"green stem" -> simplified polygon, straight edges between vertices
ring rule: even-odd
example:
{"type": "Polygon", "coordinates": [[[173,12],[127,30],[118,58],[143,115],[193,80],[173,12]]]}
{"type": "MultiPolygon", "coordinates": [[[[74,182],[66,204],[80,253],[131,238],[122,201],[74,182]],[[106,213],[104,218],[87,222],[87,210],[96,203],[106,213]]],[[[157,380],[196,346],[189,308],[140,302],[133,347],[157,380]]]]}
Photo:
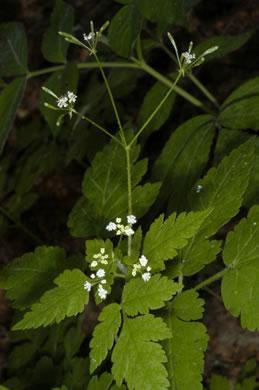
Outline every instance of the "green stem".
{"type": "Polygon", "coordinates": [[[134,143],[150,122],[162,106],[169,96],[174,89],[182,74],[180,73],[179,72],[174,82],[170,88],[156,108],[137,133],[130,142],[129,145],[130,146],[134,143]]]}
{"type": "MultiPolygon", "coordinates": [[[[192,81],[201,91],[217,108],[219,108],[219,104],[216,99],[198,79],[191,73],[187,73],[187,75],[192,81]]],[[[176,58],[173,54],[164,44],[161,44],[159,45],[164,52],[178,65],[178,62],[176,58]]]]}
{"type": "Polygon", "coordinates": [[[197,290],[198,290],[210,284],[223,276],[228,270],[228,268],[226,268],[216,274],[205,280],[197,285],[192,289],[197,290]]]}
{"type": "Polygon", "coordinates": [[[40,244],[44,244],[43,243],[40,238],[39,238],[22,224],[22,223],[18,221],[7,212],[4,208],[0,207],[0,211],[6,218],[10,220],[19,228],[27,235],[32,238],[37,242],[40,244]]]}
{"type": "Polygon", "coordinates": [[[124,147],[124,146],[121,141],[114,136],[101,126],[89,118],[80,113],[74,109],[71,109],[72,112],[79,116],[83,119],[87,121],[98,128],[100,130],[106,134],[110,137],[116,142],[120,144],[120,145],[124,147]]]}
{"type": "Polygon", "coordinates": [[[114,273],[115,278],[116,277],[125,279],[127,277],[125,275],[117,273],[114,273]]]}
{"type": "Polygon", "coordinates": [[[101,72],[103,78],[109,95],[113,108],[117,121],[121,138],[122,141],[125,146],[126,144],[126,142],[122,126],[119,115],[117,109],[112,93],[107,79],[102,67],[101,63],[98,58],[97,54],[94,52],[93,52],[97,63],[101,72]]]}
{"type": "MultiPolygon", "coordinates": [[[[132,193],[131,176],[131,172],[130,153],[130,145],[128,145],[125,149],[126,156],[127,174],[128,192],[128,215],[132,215],[132,193]]],[[[131,256],[131,252],[132,238],[131,236],[128,236],[128,256],[131,256]]]]}

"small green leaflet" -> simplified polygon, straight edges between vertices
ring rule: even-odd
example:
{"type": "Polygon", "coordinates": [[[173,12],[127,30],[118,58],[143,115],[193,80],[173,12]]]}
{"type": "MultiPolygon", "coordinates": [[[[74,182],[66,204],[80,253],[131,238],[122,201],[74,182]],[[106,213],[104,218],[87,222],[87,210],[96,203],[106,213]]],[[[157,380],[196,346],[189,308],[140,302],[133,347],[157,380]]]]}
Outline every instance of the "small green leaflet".
{"type": "Polygon", "coordinates": [[[75,389],[86,389],[87,384],[89,381],[89,360],[88,358],[84,358],[74,357],[73,359],[68,362],[69,369],[65,371],[64,377],[63,378],[63,382],[67,387],[68,390],[75,389]]]}
{"type": "Polygon", "coordinates": [[[167,368],[170,375],[169,379],[171,390],[184,390],[188,389],[197,390],[202,390],[202,386],[201,382],[202,378],[201,373],[203,372],[204,358],[203,354],[206,349],[208,340],[205,326],[199,322],[187,322],[193,319],[199,319],[202,315],[204,301],[199,298],[197,292],[190,290],[181,294],[171,303],[167,307],[167,313],[164,319],[172,333],[173,337],[163,342],[168,358],[167,368]]]}
{"type": "Polygon", "coordinates": [[[29,307],[34,303],[38,301],[43,294],[48,290],[54,287],[54,279],[64,270],[66,257],[64,249],[57,247],[49,247],[43,246],[35,249],[35,251],[31,253],[27,253],[21,257],[14,260],[5,267],[0,276],[0,288],[8,290],[7,295],[9,299],[14,300],[14,307],[22,309],[29,307]]]}
{"type": "Polygon", "coordinates": [[[236,317],[241,314],[241,323],[242,327],[247,327],[251,332],[259,328],[259,302],[258,298],[259,290],[259,270],[258,266],[259,256],[259,206],[255,206],[250,209],[247,219],[242,219],[233,232],[228,233],[225,246],[223,253],[223,258],[224,262],[229,268],[223,277],[221,289],[225,307],[236,317]]]}
{"type": "Polygon", "coordinates": [[[115,303],[109,305],[104,308],[100,315],[98,319],[100,322],[95,328],[93,334],[90,344],[91,351],[90,354],[90,372],[92,373],[101,363],[106,357],[108,352],[112,348],[114,341],[114,336],[118,333],[121,322],[121,306],[115,303]]]}
{"type": "Polygon", "coordinates": [[[51,24],[45,32],[43,37],[41,50],[44,58],[51,62],[62,63],[66,61],[66,55],[69,44],[64,38],[65,37],[58,35],[59,31],[70,33],[72,32],[73,22],[74,19],[73,14],[73,8],[68,4],[61,0],[56,0],[55,8],[53,10],[51,17],[51,24]]]}
{"type": "Polygon", "coordinates": [[[111,374],[107,372],[105,372],[98,378],[97,376],[93,376],[90,381],[88,385],[87,390],[108,390],[113,381],[113,378],[111,374]]]}
{"type": "Polygon", "coordinates": [[[14,330],[36,328],[40,326],[46,326],[54,322],[58,323],[66,317],[73,316],[83,311],[84,305],[88,303],[89,295],[88,291],[84,289],[84,284],[86,280],[86,277],[83,272],[78,269],[71,270],[65,270],[60,276],[55,279],[55,284],[59,286],[46,292],[42,297],[39,303],[33,304],[30,312],[27,312],[22,320],[17,323],[12,329],[14,330]]]}
{"type": "Polygon", "coordinates": [[[122,298],[122,306],[126,313],[131,316],[134,316],[138,314],[145,314],[149,313],[149,310],[153,310],[161,308],[165,305],[165,301],[170,300],[174,294],[175,294],[180,290],[182,286],[175,282],[166,278],[168,277],[162,277],[158,274],[152,277],[147,283],[141,278],[132,279],[129,283],[127,283],[123,291],[122,298]]]}
{"type": "Polygon", "coordinates": [[[155,221],[151,226],[145,237],[144,242],[143,254],[148,258],[152,270],[161,270],[165,269],[164,262],[166,260],[174,258],[177,254],[177,249],[183,248],[188,242],[187,240],[193,236],[198,230],[201,224],[208,215],[213,211],[210,208],[200,212],[191,212],[187,214],[183,212],[176,217],[176,213],[174,213],[165,220],[163,214],[158,218],[155,221]]]}
{"type": "Polygon", "coordinates": [[[226,377],[218,375],[212,375],[210,383],[210,390],[231,390],[230,385],[230,383],[226,377]]]}
{"type": "Polygon", "coordinates": [[[248,81],[235,90],[226,100],[222,105],[220,114],[218,119],[222,127],[226,127],[232,129],[245,129],[247,128],[255,130],[259,130],[259,115],[257,110],[259,102],[259,77],[257,77],[248,81]]]}
{"type": "Polygon", "coordinates": [[[124,317],[123,327],[120,335],[112,354],[112,360],[113,364],[112,371],[113,376],[118,386],[121,386],[124,378],[126,382],[129,390],[148,390],[152,389],[161,390],[168,388],[167,372],[163,364],[167,361],[166,355],[161,346],[157,341],[171,337],[171,334],[166,325],[161,318],[156,318],[150,314],[133,318],[124,317]]]}
{"type": "Polygon", "coordinates": [[[255,140],[253,137],[230,153],[231,154],[223,159],[217,168],[211,168],[206,176],[201,180],[197,182],[190,195],[191,201],[194,209],[201,210],[208,207],[212,207],[213,209],[208,218],[205,219],[196,235],[190,243],[186,247],[182,253],[182,259],[184,259],[183,274],[189,276],[196,273],[215,258],[220,249],[220,241],[207,241],[211,235],[215,234],[217,230],[237,214],[242,203],[242,198],[248,185],[250,172],[253,166],[254,160],[254,144],[255,140]]]}

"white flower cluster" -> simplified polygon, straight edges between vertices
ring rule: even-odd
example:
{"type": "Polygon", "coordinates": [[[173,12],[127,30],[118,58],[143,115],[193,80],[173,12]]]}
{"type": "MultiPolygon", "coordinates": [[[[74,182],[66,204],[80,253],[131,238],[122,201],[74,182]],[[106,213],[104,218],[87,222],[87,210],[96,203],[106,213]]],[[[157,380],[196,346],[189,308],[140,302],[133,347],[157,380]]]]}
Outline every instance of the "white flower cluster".
{"type": "MultiPolygon", "coordinates": [[[[97,272],[90,275],[91,279],[98,279],[94,282],[100,283],[98,285],[98,294],[101,299],[105,299],[108,292],[107,290],[103,288],[103,285],[107,283],[106,279],[104,279],[106,273],[104,269],[100,268],[95,271],[97,272]]],[[[105,248],[101,248],[99,253],[93,256],[95,260],[91,261],[90,268],[92,269],[96,269],[100,264],[107,265],[109,256],[105,253],[105,248]]],[[[90,292],[92,285],[87,280],[84,285],[85,289],[90,292]]]]}
{"type": "Polygon", "coordinates": [[[76,101],[77,97],[73,92],[69,91],[66,94],[66,95],[59,97],[57,101],[57,106],[60,108],[65,108],[69,105],[67,104],[74,104],[76,101]]]}
{"type": "Polygon", "coordinates": [[[95,36],[97,34],[95,33],[90,32],[89,34],[85,34],[84,32],[83,36],[84,40],[88,42],[88,44],[91,44],[91,42],[95,36]]]}
{"type": "Polygon", "coordinates": [[[196,55],[195,54],[191,54],[191,53],[187,51],[187,52],[182,53],[182,55],[185,59],[186,60],[186,64],[191,64],[192,60],[196,58],[196,55]]]}
{"type": "Polygon", "coordinates": [[[150,266],[147,266],[148,262],[148,260],[143,254],[139,259],[139,263],[137,263],[133,265],[132,276],[134,276],[135,277],[138,272],[141,272],[141,268],[145,268],[146,266],[146,273],[145,271],[142,275],[142,279],[146,282],[149,281],[151,277],[151,272],[150,274],[151,268],[150,266]]]}
{"type": "Polygon", "coordinates": [[[121,224],[121,218],[116,218],[116,223],[112,222],[111,222],[106,226],[106,230],[111,231],[115,231],[116,229],[116,235],[125,235],[130,236],[134,234],[134,231],[131,226],[137,222],[136,218],[134,215],[131,215],[127,216],[127,221],[128,225],[124,226],[126,225],[121,224]]]}

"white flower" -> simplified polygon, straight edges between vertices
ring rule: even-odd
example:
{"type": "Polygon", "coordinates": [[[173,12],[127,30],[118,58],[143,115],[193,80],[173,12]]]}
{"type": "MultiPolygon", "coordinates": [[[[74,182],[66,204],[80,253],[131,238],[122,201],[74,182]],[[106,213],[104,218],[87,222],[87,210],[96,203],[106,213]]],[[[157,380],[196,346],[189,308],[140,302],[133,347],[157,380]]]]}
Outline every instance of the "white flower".
{"type": "Polygon", "coordinates": [[[127,236],[130,236],[134,234],[134,230],[128,226],[126,226],[124,231],[127,236]]]}
{"type": "Polygon", "coordinates": [[[69,103],[75,103],[77,98],[77,96],[72,92],[68,91],[67,94],[68,99],[69,103]]]}
{"type": "Polygon", "coordinates": [[[151,267],[149,266],[145,269],[149,272],[151,271],[151,267]]]}
{"type": "Polygon", "coordinates": [[[135,278],[136,274],[136,269],[133,269],[132,272],[132,276],[134,276],[135,278]]]}
{"type": "Polygon", "coordinates": [[[96,267],[98,265],[97,261],[91,261],[93,262],[89,265],[92,267],[96,267]]]}
{"type": "Polygon", "coordinates": [[[143,255],[139,258],[139,262],[143,268],[144,267],[147,265],[148,261],[148,259],[143,255]]]}
{"type": "Polygon", "coordinates": [[[98,288],[98,294],[101,299],[106,299],[106,294],[107,296],[108,291],[106,290],[101,286],[98,288]]]}
{"type": "Polygon", "coordinates": [[[186,60],[186,64],[190,64],[192,61],[193,58],[194,60],[196,56],[194,55],[196,54],[192,54],[188,52],[186,52],[182,53],[183,56],[186,60]]]}
{"type": "Polygon", "coordinates": [[[68,102],[68,98],[66,96],[62,96],[58,98],[57,102],[57,106],[60,108],[67,107],[68,105],[67,100],[68,102]]]}
{"type": "Polygon", "coordinates": [[[104,254],[105,252],[105,248],[101,248],[100,251],[101,254],[104,254]]]}
{"type": "Polygon", "coordinates": [[[107,282],[104,278],[101,282],[102,284],[106,284],[107,282]]]}
{"type": "Polygon", "coordinates": [[[101,268],[97,271],[96,275],[100,278],[104,277],[105,275],[105,270],[101,268]]]}
{"type": "Polygon", "coordinates": [[[121,223],[121,218],[116,218],[116,223],[121,223]]]}
{"type": "Polygon", "coordinates": [[[130,224],[135,224],[137,221],[135,216],[134,215],[131,215],[127,216],[127,223],[130,224]]]}
{"type": "Polygon", "coordinates": [[[95,33],[90,32],[88,35],[84,33],[83,36],[84,40],[88,41],[88,42],[94,38],[95,34],[95,33]]]}
{"type": "Polygon", "coordinates": [[[86,289],[89,293],[90,291],[92,286],[91,283],[90,284],[87,280],[84,284],[84,289],[86,289]]]}
{"type": "Polygon", "coordinates": [[[99,262],[102,264],[107,265],[108,263],[108,261],[107,260],[103,260],[103,259],[99,262]]]}
{"type": "Polygon", "coordinates": [[[89,276],[93,279],[95,278],[95,274],[93,273],[89,276]]]}
{"type": "Polygon", "coordinates": [[[146,282],[150,280],[151,276],[150,272],[147,272],[142,275],[142,279],[146,282]]]}
{"type": "Polygon", "coordinates": [[[106,230],[111,231],[116,230],[117,227],[115,223],[114,222],[110,222],[106,227],[106,230]]]}

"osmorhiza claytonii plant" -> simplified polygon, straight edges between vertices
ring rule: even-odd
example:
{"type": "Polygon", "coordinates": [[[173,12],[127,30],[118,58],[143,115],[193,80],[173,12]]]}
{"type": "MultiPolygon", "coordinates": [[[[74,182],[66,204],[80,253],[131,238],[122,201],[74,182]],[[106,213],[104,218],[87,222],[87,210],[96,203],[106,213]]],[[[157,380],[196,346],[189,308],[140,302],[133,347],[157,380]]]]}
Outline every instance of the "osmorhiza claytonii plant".
{"type": "MultiPolygon", "coordinates": [[[[59,33],[68,42],[78,45],[95,59],[104,82],[118,128],[114,131],[107,129],[76,109],[81,103],[74,87],[67,90],[43,87],[53,105],[45,101],[45,106],[60,113],[57,125],[67,115],[72,119],[84,120],[91,124],[91,136],[95,127],[110,138],[88,161],[82,184],[82,194],[69,215],[68,226],[74,236],[87,238],[85,255],[66,254],[64,248],[41,246],[17,259],[5,268],[0,277],[1,287],[8,290],[7,297],[14,300],[15,307],[25,312],[23,318],[13,326],[14,331],[58,324],[66,318],[83,313],[86,324],[88,319],[86,306],[90,299],[101,311],[88,348],[82,347],[83,357],[76,357],[74,344],[69,344],[70,337],[64,338],[66,364],[72,371],[63,378],[65,385],[75,383],[72,373],[77,372],[89,375],[82,389],[133,390],[202,390],[202,373],[208,338],[202,319],[204,301],[197,291],[222,277],[222,298],[226,308],[235,316],[241,315],[241,325],[251,330],[259,329],[258,291],[259,279],[258,272],[259,206],[253,206],[246,216],[226,238],[225,246],[215,238],[218,230],[237,214],[245,196],[254,162],[255,139],[249,138],[202,177],[202,173],[207,169],[207,160],[199,155],[197,166],[192,153],[211,145],[214,135],[211,130],[216,119],[211,114],[198,116],[174,131],[152,169],[152,182],[147,181],[148,159],[141,159],[143,143],[138,143],[139,138],[175,89],[179,80],[204,61],[204,57],[214,51],[216,47],[206,50],[201,56],[194,52],[192,44],[180,56],[173,37],[168,34],[175,51],[178,70],[174,81],[168,80],[169,89],[144,121],[139,121],[140,125],[122,124],[112,90],[97,51],[98,42],[108,42],[102,35],[107,27],[107,22],[97,32],[92,21],[89,28],[79,39],[66,32],[59,33]],[[223,265],[220,271],[206,279],[203,274],[199,274],[199,283],[195,286],[196,275],[222,252],[223,265]],[[166,210],[166,216],[157,211],[147,214],[156,201],[155,210],[166,210]],[[180,190],[188,182],[188,197],[180,190]],[[189,171],[193,164],[196,171],[189,171]],[[177,205],[177,197],[182,201],[177,205]]],[[[143,60],[140,35],[137,39],[137,58],[132,57],[131,68],[152,71],[143,60]]],[[[227,103],[217,118],[217,124],[232,104],[227,103]]],[[[127,4],[122,12],[132,7],[127,4]]]]}

